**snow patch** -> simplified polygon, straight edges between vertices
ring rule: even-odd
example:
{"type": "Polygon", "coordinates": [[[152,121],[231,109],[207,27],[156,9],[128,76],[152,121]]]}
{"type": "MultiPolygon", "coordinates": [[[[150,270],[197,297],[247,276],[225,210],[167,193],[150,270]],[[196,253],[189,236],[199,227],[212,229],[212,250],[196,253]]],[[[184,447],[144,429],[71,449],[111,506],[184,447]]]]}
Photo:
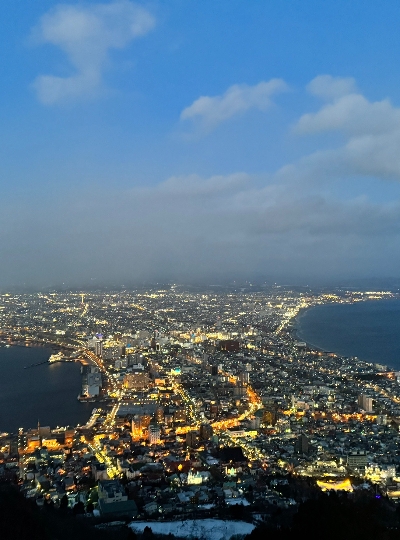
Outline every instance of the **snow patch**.
{"type": "Polygon", "coordinates": [[[245,536],[251,533],[255,527],[253,524],[240,521],[227,521],[215,519],[206,519],[202,520],[195,520],[152,522],[133,522],[128,525],[136,532],[142,532],[146,526],[151,528],[155,534],[167,534],[171,533],[176,536],[187,539],[196,538],[203,540],[228,540],[235,535],[241,535],[245,536]]]}

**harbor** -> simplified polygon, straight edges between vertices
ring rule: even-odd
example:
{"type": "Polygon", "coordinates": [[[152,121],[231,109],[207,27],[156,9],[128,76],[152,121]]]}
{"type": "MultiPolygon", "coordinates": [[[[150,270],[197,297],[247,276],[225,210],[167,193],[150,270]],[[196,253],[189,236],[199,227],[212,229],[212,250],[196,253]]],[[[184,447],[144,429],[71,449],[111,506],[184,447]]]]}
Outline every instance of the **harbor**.
{"type": "Polygon", "coordinates": [[[9,347],[0,347],[0,362],[4,375],[0,381],[0,432],[14,432],[20,427],[28,428],[37,424],[38,418],[42,425],[58,426],[84,424],[90,416],[93,407],[92,403],[79,402],[76,397],[82,385],[82,376],[79,362],[73,361],[64,361],[48,362],[49,357],[54,353],[51,348],[37,347],[13,346],[9,347]]]}
{"type": "Polygon", "coordinates": [[[77,358],[67,357],[60,351],[60,352],[50,355],[49,359],[39,362],[24,366],[24,369],[27,369],[47,364],[53,364],[63,362],[72,362],[77,361],[77,358]]]}

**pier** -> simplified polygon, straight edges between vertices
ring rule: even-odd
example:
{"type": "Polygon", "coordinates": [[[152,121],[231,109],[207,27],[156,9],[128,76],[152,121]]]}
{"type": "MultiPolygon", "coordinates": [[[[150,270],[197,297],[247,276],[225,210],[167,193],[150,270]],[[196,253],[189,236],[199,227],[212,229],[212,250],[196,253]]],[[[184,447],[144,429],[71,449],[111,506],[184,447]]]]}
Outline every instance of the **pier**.
{"type": "Polygon", "coordinates": [[[24,366],[24,369],[27,369],[42,365],[46,364],[51,365],[58,363],[65,362],[70,362],[74,361],[73,359],[69,360],[70,359],[59,359],[61,360],[56,360],[51,362],[48,360],[37,363],[32,364],[30,365],[24,366]]]}

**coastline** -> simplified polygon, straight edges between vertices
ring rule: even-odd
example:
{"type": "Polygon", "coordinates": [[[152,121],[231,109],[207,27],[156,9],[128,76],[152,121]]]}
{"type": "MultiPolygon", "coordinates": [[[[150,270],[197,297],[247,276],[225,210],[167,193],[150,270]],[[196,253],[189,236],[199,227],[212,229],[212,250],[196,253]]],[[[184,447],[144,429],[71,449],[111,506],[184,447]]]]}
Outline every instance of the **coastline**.
{"type": "MultiPolygon", "coordinates": [[[[345,343],[338,343],[337,346],[327,347],[313,343],[314,339],[307,339],[306,331],[301,328],[301,321],[305,315],[317,308],[332,307],[336,306],[342,310],[344,306],[348,307],[356,305],[361,306],[369,305],[369,306],[382,304],[394,306],[400,306],[400,297],[394,298],[386,298],[381,300],[375,299],[368,300],[352,303],[330,302],[315,305],[300,309],[293,321],[293,325],[290,331],[292,336],[296,341],[305,342],[309,348],[327,354],[331,353],[346,358],[354,358],[369,363],[373,365],[378,364],[385,365],[390,370],[397,370],[400,368],[395,366],[396,360],[389,357],[382,344],[382,350],[376,358],[372,358],[371,352],[367,358],[362,348],[365,347],[365,338],[360,348],[360,352],[356,354],[343,353],[343,348],[349,346],[345,343]]],[[[377,340],[383,341],[383,337],[377,333],[377,340]]],[[[356,337],[361,341],[360,335],[354,330],[356,337]]],[[[393,330],[393,337],[397,338],[398,334],[393,330]]],[[[353,339],[352,347],[356,343],[358,339],[353,339]]],[[[369,338],[369,333],[366,329],[364,333],[369,338]]],[[[367,308],[364,315],[370,315],[367,308]]],[[[359,314],[354,314],[353,319],[359,316],[359,314]]],[[[344,333],[341,339],[345,340],[344,333]]],[[[381,322],[378,316],[377,321],[381,322]]],[[[399,338],[395,341],[399,343],[399,338]]],[[[383,307],[382,312],[386,311],[383,307]]],[[[388,308],[387,312],[391,312],[388,308]]],[[[375,328],[379,329],[379,325],[375,328]]],[[[345,315],[349,318],[348,314],[345,315]]]]}
{"type": "Polygon", "coordinates": [[[300,320],[306,315],[306,313],[320,306],[335,305],[342,305],[338,302],[328,302],[323,304],[318,304],[304,308],[301,308],[298,313],[294,318],[294,322],[295,326],[292,327],[291,332],[292,337],[297,341],[301,342],[305,342],[310,348],[319,352],[325,353],[327,354],[331,353],[340,354],[334,351],[329,351],[320,346],[318,346],[301,336],[299,332],[300,329],[298,324],[300,320]]]}
{"type": "Polygon", "coordinates": [[[48,362],[49,356],[54,353],[55,348],[50,343],[38,346],[20,341],[12,343],[8,348],[4,342],[0,348],[3,378],[0,384],[0,401],[2,410],[0,414],[0,432],[16,433],[19,427],[26,429],[32,428],[36,425],[38,420],[44,425],[49,425],[53,428],[62,425],[73,425],[85,423],[90,416],[92,404],[80,403],[76,398],[81,385],[81,375],[79,366],[72,368],[67,366],[76,365],[77,361],[48,362]],[[26,365],[38,363],[30,369],[23,369],[26,365]]]}

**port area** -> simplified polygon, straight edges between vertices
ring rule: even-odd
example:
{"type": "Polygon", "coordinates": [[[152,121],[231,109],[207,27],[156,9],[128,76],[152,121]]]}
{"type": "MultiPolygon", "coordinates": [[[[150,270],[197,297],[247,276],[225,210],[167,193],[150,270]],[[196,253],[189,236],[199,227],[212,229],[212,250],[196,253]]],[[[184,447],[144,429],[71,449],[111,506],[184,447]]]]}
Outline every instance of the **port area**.
{"type": "Polygon", "coordinates": [[[85,366],[89,365],[89,360],[76,353],[67,357],[65,352],[60,351],[50,355],[49,359],[40,362],[29,364],[31,365],[24,366],[24,369],[28,369],[39,366],[59,363],[72,362],[78,362],[85,366]]]}
{"type": "Polygon", "coordinates": [[[50,358],[47,360],[25,366],[24,365],[24,369],[28,369],[42,365],[47,365],[52,364],[69,362],[80,361],[80,359],[76,358],[68,358],[61,355],[62,356],[56,355],[51,355],[50,358]],[[56,356],[58,357],[55,359],[52,358],[56,356]]]}

